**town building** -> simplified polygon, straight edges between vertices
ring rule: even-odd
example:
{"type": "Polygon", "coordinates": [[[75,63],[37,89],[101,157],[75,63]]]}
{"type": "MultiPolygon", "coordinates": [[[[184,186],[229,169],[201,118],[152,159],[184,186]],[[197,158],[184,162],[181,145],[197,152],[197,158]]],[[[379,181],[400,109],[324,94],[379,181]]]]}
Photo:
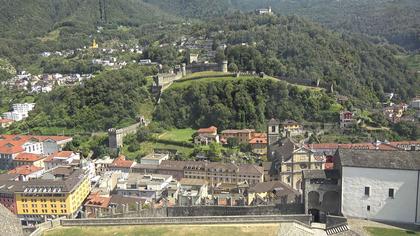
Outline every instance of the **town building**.
{"type": "Polygon", "coordinates": [[[1,175],[0,176],[0,205],[1,205],[5,207],[10,211],[15,214],[17,214],[16,203],[15,194],[14,194],[16,190],[21,188],[24,182],[18,181],[18,175],[16,174],[3,174],[1,175]]]}
{"type": "Polygon", "coordinates": [[[199,129],[196,133],[196,135],[194,138],[194,143],[200,145],[207,145],[214,142],[217,143],[219,143],[219,136],[217,133],[217,128],[213,126],[207,128],[203,128],[199,129]]]}
{"type": "Polygon", "coordinates": [[[80,155],[79,153],[75,153],[72,151],[61,151],[54,153],[44,159],[45,169],[48,170],[58,166],[69,165],[73,163],[73,162],[78,163],[80,160],[80,155]]]}
{"type": "Polygon", "coordinates": [[[249,144],[251,148],[251,152],[259,156],[266,156],[267,154],[267,135],[264,133],[254,133],[251,139],[250,141],[249,139],[249,144]]]}
{"type": "Polygon", "coordinates": [[[13,167],[13,161],[19,154],[24,153],[28,153],[44,155],[49,155],[55,152],[62,150],[65,144],[72,141],[72,137],[60,136],[43,136],[21,135],[0,135],[0,169],[9,169],[13,167]]]}
{"type": "Polygon", "coordinates": [[[419,218],[420,214],[419,199],[420,184],[419,180],[420,170],[420,156],[418,152],[402,151],[358,150],[350,149],[339,149],[334,157],[334,165],[340,171],[341,179],[340,183],[341,187],[341,213],[347,217],[353,217],[373,220],[417,224],[420,222],[419,218]]]}
{"type": "Polygon", "coordinates": [[[18,175],[18,179],[21,181],[27,181],[31,179],[35,179],[41,177],[44,172],[44,168],[31,165],[21,165],[23,166],[19,166],[9,171],[8,170],[8,174],[14,174],[18,175]]]}
{"type": "Polygon", "coordinates": [[[140,164],[149,165],[159,165],[165,160],[169,160],[169,154],[167,153],[153,153],[141,158],[140,163],[140,164]]]}
{"type": "Polygon", "coordinates": [[[299,123],[293,120],[286,120],[280,123],[280,129],[283,137],[291,137],[295,136],[302,135],[304,134],[304,130],[302,125],[299,123]]]}
{"type": "Polygon", "coordinates": [[[36,179],[32,179],[26,182],[20,188],[15,190],[16,205],[18,217],[27,223],[36,222],[42,222],[46,220],[64,216],[71,218],[77,215],[83,202],[89,194],[90,190],[90,182],[84,170],[76,168],[63,168],[57,167],[47,172],[40,178],[36,179]]]}
{"type": "Polygon", "coordinates": [[[345,129],[353,127],[355,124],[355,122],[354,113],[349,111],[342,111],[344,112],[340,112],[340,127],[341,129],[345,129]]]}
{"type": "Polygon", "coordinates": [[[410,103],[410,108],[418,110],[420,110],[420,96],[417,96],[417,97],[413,99],[410,103]]]}
{"type": "Polygon", "coordinates": [[[122,196],[129,197],[134,197],[142,199],[146,201],[152,202],[156,202],[162,198],[165,190],[166,190],[172,180],[172,176],[168,175],[150,174],[143,175],[138,173],[130,173],[126,179],[120,179],[117,184],[116,190],[117,194],[122,196]]]}
{"type": "Polygon", "coordinates": [[[273,14],[271,7],[267,8],[261,9],[257,9],[256,12],[256,13],[260,15],[269,14],[273,14]]]}
{"type": "Polygon", "coordinates": [[[0,117],[0,127],[2,128],[6,128],[10,127],[10,125],[14,123],[14,120],[10,119],[4,119],[0,117]]]}
{"type": "Polygon", "coordinates": [[[15,158],[12,163],[13,167],[16,167],[24,165],[29,165],[44,168],[44,161],[46,157],[42,155],[38,154],[29,153],[23,152],[24,153],[19,153],[15,158]]]}
{"type": "Polygon", "coordinates": [[[110,158],[112,157],[107,156],[103,158],[101,158],[95,159],[93,163],[94,163],[95,167],[95,170],[97,175],[101,175],[101,174],[110,170],[110,166],[113,162],[114,160],[110,158]]]}
{"type": "Polygon", "coordinates": [[[300,192],[292,188],[288,185],[280,181],[271,181],[269,182],[264,182],[258,183],[254,185],[249,188],[247,198],[248,196],[248,201],[250,205],[257,205],[280,204],[301,203],[301,196],[300,192]]]}
{"type": "Polygon", "coordinates": [[[137,163],[135,161],[127,160],[126,161],[126,157],[122,155],[118,156],[120,157],[115,158],[111,165],[109,167],[110,170],[113,171],[119,171],[124,173],[128,173],[131,172],[131,168],[137,163]]]}
{"type": "Polygon", "coordinates": [[[215,162],[193,161],[181,161],[163,160],[160,165],[148,165],[138,164],[133,167],[133,172],[145,174],[159,174],[170,175],[179,180],[183,178],[200,179],[208,181],[210,185],[215,185],[219,183],[236,183],[245,181],[250,184],[261,182],[264,180],[264,172],[263,167],[250,164],[239,164],[215,162]]]}
{"type": "Polygon", "coordinates": [[[208,196],[208,183],[206,180],[200,179],[194,179],[184,178],[179,181],[180,184],[178,196],[178,205],[181,206],[187,206],[202,205],[206,200],[208,196]]]}
{"type": "Polygon", "coordinates": [[[253,129],[243,129],[241,130],[224,130],[221,132],[221,136],[220,138],[226,142],[227,142],[229,138],[233,138],[237,139],[238,143],[246,144],[250,142],[250,141],[253,137],[253,133],[255,133],[255,130],[253,129]]]}
{"type": "Polygon", "coordinates": [[[13,111],[3,113],[3,117],[6,119],[12,120],[15,121],[19,121],[24,119],[28,117],[29,112],[34,109],[35,105],[35,103],[25,103],[21,104],[14,104],[12,105],[13,111]]]}

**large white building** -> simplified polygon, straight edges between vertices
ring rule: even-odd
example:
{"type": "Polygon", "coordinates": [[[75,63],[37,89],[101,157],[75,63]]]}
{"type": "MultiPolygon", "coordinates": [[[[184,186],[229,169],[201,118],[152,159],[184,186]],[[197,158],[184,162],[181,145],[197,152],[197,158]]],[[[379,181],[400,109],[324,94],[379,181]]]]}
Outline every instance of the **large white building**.
{"type": "Polygon", "coordinates": [[[341,210],[343,215],[347,217],[354,217],[372,220],[407,223],[420,223],[420,181],[420,152],[416,151],[388,151],[339,149],[336,154],[335,163],[336,167],[340,169],[341,175],[341,210]]]}
{"type": "Polygon", "coordinates": [[[21,104],[13,104],[13,111],[3,113],[3,117],[6,119],[10,119],[15,121],[19,121],[24,119],[28,117],[29,112],[34,109],[35,105],[35,103],[23,103],[21,104]]]}

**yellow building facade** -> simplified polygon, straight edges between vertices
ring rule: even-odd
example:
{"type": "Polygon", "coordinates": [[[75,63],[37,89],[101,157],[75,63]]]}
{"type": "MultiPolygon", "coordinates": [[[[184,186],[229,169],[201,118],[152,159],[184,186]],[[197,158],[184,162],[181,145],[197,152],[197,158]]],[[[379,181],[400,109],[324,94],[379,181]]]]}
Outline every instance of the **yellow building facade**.
{"type": "Polygon", "coordinates": [[[30,181],[28,185],[20,192],[15,192],[16,202],[17,214],[26,218],[54,218],[64,216],[71,217],[75,214],[89,194],[91,189],[89,178],[85,174],[77,173],[73,174],[80,174],[77,176],[71,176],[66,180],[59,180],[59,181],[39,179],[35,181],[30,181]]]}

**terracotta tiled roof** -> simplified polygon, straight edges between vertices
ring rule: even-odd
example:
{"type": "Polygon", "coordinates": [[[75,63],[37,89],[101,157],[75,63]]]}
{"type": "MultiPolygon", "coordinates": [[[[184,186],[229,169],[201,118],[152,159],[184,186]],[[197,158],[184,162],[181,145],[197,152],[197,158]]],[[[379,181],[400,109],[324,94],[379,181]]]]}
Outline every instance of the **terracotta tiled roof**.
{"type": "Polygon", "coordinates": [[[10,123],[14,122],[14,120],[8,119],[0,119],[0,123],[10,123]]]}
{"type": "Polygon", "coordinates": [[[15,158],[14,160],[17,161],[21,161],[34,162],[42,159],[44,158],[40,155],[30,153],[26,153],[25,152],[18,154],[15,158]]]}
{"type": "Polygon", "coordinates": [[[31,165],[22,165],[24,166],[19,166],[14,169],[11,170],[7,173],[11,174],[28,175],[39,171],[43,169],[42,167],[39,167],[31,165]]]}
{"type": "Polygon", "coordinates": [[[5,154],[16,154],[24,151],[24,150],[21,145],[14,144],[12,143],[7,143],[2,145],[0,141],[0,153],[5,154]]]}
{"type": "Polygon", "coordinates": [[[111,197],[103,197],[101,196],[97,193],[91,193],[88,197],[86,202],[85,205],[90,206],[94,206],[102,208],[108,208],[109,204],[111,200],[111,197]]]}
{"type": "Polygon", "coordinates": [[[45,162],[49,162],[53,161],[55,157],[63,158],[67,158],[66,159],[71,157],[71,155],[75,152],[71,151],[59,151],[61,152],[56,152],[47,157],[44,161],[45,162]]]}
{"type": "Polygon", "coordinates": [[[267,138],[254,138],[250,140],[249,143],[252,144],[267,144],[267,138]]]}
{"type": "Polygon", "coordinates": [[[197,131],[199,133],[217,133],[217,128],[214,126],[213,126],[206,128],[202,128],[197,131]]]}
{"type": "Polygon", "coordinates": [[[133,166],[134,162],[135,161],[126,160],[125,156],[122,155],[120,156],[114,160],[112,164],[111,163],[111,167],[124,168],[131,168],[133,166]]]}

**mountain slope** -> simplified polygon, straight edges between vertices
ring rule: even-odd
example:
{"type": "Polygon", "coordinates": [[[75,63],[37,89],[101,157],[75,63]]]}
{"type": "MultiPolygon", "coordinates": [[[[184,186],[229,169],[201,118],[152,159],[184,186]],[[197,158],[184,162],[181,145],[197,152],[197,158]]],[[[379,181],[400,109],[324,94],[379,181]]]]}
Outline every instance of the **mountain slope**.
{"type": "Polygon", "coordinates": [[[157,8],[139,0],[41,0],[2,0],[0,6],[0,38],[25,38],[44,35],[48,32],[58,27],[72,27],[77,29],[76,32],[94,30],[96,25],[101,24],[112,24],[135,25],[173,19],[173,17],[157,8]]]}
{"type": "Polygon", "coordinates": [[[367,1],[353,0],[246,0],[161,0],[157,1],[151,0],[143,0],[151,4],[154,4],[168,12],[186,17],[207,18],[211,16],[221,16],[234,10],[251,11],[258,8],[266,8],[271,5],[274,12],[284,15],[296,15],[305,17],[316,21],[334,30],[341,30],[383,37],[389,41],[400,45],[408,49],[420,49],[420,43],[420,5],[418,0],[371,0],[367,1]]]}

